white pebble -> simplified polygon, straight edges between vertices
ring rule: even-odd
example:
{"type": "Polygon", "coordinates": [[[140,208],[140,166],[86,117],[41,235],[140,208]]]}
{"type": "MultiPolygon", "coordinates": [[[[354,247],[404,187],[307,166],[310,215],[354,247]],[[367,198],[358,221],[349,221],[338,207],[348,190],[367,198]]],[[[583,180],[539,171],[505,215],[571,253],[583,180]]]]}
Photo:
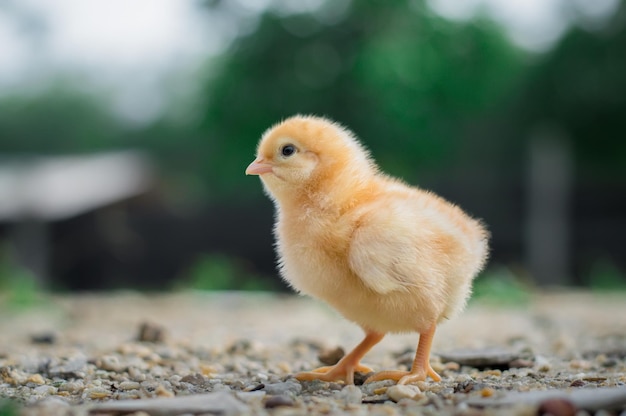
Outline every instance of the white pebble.
{"type": "Polygon", "coordinates": [[[172,386],[179,387],[180,387],[180,382],[182,378],[180,375],[174,375],[170,377],[168,379],[172,386]]]}
{"type": "Polygon", "coordinates": [[[140,388],[140,384],[138,382],[132,381],[124,381],[120,383],[118,388],[121,390],[125,391],[132,390],[137,390],[140,388]]]}
{"type": "Polygon", "coordinates": [[[138,382],[142,382],[146,380],[146,375],[142,371],[135,367],[131,367],[128,371],[129,375],[133,380],[138,382]]]}
{"type": "Polygon", "coordinates": [[[112,393],[110,391],[104,388],[100,387],[93,387],[95,388],[86,389],[83,394],[83,398],[96,399],[101,399],[109,397],[112,393]]]}
{"type": "Polygon", "coordinates": [[[60,386],[59,387],[59,391],[65,391],[71,393],[78,393],[83,391],[85,387],[83,381],[81,380],[75,380],[77,381],[72,381],[64,383],[60,386]]]}
{"type": "Polygon", "coordinates": [[[371,395],[374,394],[374,391],[378,390],[384,387],[389,387],[393,385],[394,385],[394,381],[390,380],[380,380],[382,381],[377,381],[364,384],[363,387],[367,395],[371,395]]]}
{"type": "Polygon", "coordinates": [[[538,355],[535,358],[535,367],[538,371],[545,372],[549,371],[551,369],[551,365],[548,359],[545,357],[538,355]]]}
{"type": "Polygon", "coordinates": [[[105,370],[110,371],[118,372],[122,370],[122,366],[117,356],[109,355],[104,355],[100,360],[98,364],[99,367],[105,370]]]}
{"type": "Polygon", "coordinates": [[[410,399],[421,398],[422,396],[421,390],[417,386],[411,385],[396,385],[388,388],[386,392],[389,397],[396,403],[403,399],[410,399]]]}
{"type": "Polygon", "coordinates": [[[250,405],[256,404],[259,405],[263,400],[266,396],[266,392],[262,391],[254,391],[252,392],[235,392],[235,396],[240,400],[250,405]]]}
{"type": "Polygon", "coordinates": [[[55,394],[58,390],[54,387],[49,385],[41,385],[33,389],[33,392],[38,395],[50,395],[55,394]]]}
{"type": "Polygon", "coordinates": [[[337,397],[345,402],[345,404],[361,404],[362,400],[363,394],[360,388],[354,385],[347,385],[341,390],[337,392],[337,397]]]}

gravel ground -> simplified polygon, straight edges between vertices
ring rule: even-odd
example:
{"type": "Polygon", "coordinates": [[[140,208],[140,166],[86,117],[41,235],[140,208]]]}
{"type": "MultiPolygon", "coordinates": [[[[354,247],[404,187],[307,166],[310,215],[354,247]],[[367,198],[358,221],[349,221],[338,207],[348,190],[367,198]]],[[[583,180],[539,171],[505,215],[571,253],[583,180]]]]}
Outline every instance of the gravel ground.
{"type": "MultiPolygon", "coordinates": [[[[0,308],[0,396],[11,399],[0,405],[0,415],[9,414],[6,403],[17,403],[19,415],[154,415],[245,414],[456,415],[529,414],[581,415],[626,415],[626,294],[554,293],[534,296],[528,305],[513,307],[489,306],[475,302],[459,317],[439,327],[433,347],[432,365],[443,377],[442,383],[427,381],[414,386],[394,386],[391,381],[352,386],[322,382],[299,382],[289,376],[293,372],[311,369],[336,359],[361,340],[361,330],[318,302],[293,296],[232,293],[209,294],[185,293],[151,295],[130,293],[45,298],[40,306],[19,312],[0,308]]],[[[409,367],[418,338],[416,334],[390,335],[370,352],[364,362],[377,370],[409,367]]]]}

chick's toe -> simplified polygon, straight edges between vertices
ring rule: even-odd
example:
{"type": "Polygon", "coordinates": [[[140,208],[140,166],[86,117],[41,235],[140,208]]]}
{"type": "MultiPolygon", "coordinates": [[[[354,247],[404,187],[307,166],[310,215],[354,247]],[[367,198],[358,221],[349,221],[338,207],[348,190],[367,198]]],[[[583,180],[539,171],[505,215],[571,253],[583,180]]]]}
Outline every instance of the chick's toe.
{"type": "Polygon", "coordinates": [[[324,381],[342,381],[348,384],[354,384],[354,372],[369,373],[374,371],[370,368],[360,364],[361,359],[371,348],[383,339],[384,333],[368,332],[363,341],[348,354],[341,359],[337,364],[333,366],[321,367],[310,372],[304,372],[296,374],[295,378],[301,381],[323,380],[324,381]]]}

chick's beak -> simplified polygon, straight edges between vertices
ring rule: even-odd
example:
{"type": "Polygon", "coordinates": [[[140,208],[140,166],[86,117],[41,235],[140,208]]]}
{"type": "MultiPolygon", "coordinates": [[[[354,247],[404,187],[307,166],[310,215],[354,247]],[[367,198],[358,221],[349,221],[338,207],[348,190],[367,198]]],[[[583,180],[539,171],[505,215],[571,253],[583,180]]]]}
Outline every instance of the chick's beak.
{"type": "Polygon", "coordinates": [[[272,172],[272,165],[268,163],[263,161],[263,159],[257,159],[250,164],[247,168],[245,172],[246,175],[261,175],[265,173],[269,173],[272,172]]]}

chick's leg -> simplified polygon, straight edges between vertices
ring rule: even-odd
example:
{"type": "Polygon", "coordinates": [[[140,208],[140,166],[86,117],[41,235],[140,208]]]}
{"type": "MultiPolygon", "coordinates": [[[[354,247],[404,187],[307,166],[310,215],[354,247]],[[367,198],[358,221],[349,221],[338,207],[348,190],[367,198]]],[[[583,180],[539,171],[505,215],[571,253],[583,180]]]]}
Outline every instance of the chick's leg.
{"type": "Polygon", "coordinates": [[[366,332],[366,336],[360,344],[353,349],[350,353],[345,356],[334,366],[322,367],[309,372],[296,373],[295,378],[301,381],[321,380],[326,381],[343,381],[347,384],[354,384],[354,371],[366,373],[374,371],[368,367],[361,365],[360,362],[364,355],[375,345],[382,340],[385,334],[373,332],[366,332]]]}
{"type": "Polygon", "coordinates": [[[436,326],[434,323],[428,330],[421,333],[415,357],[412,366],[411,371],[385,371],[374,374],[365,381],[367,383],[382,380],[393,380],[398,381],[398,384],[408,384],[425,380],[428,375],[435,381],[441,381],[441,377],[432,369],[429,362],[430,352],[435,332],[436,326]]]}

